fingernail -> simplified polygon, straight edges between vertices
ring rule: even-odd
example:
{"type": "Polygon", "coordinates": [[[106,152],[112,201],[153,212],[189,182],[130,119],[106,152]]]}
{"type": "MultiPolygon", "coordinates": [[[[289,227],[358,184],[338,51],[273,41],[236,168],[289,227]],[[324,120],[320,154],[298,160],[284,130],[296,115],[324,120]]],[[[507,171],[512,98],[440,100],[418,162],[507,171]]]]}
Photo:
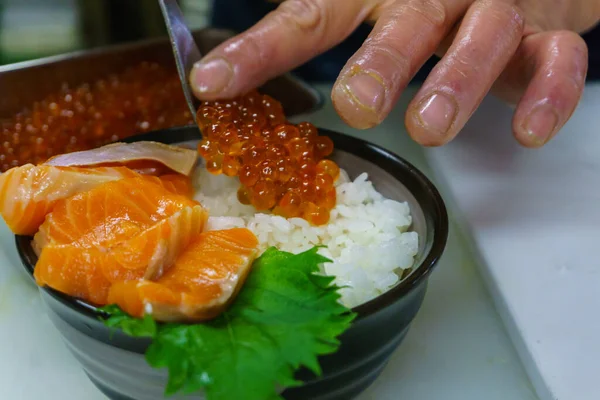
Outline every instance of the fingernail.
{"type": "Polygon", "coordinates": [[[546,143],[550,139],[556,128],[559,120],[557,113],[551,105],[546,104],[534,108],[524,122],[524,127],[526,132],[533,140],[537,144],[541,145],[546,143]]]}
{"type": "Polygon", "coordinates": [[[424,128],[440,135],[445,135],[451,127],[457,114],[457,106],[455,100],[446,94],[440,93],[434,93],[420,102],[417,112],[417,116],[420,123],[424,128]]]}
{"type": "Polygon", "coordinates": [[[384,100],[385,92],[385,87],[383,86],[381,78],[380,78],[364,72],[348,77],[344,85],[350,97],[351,96],[353,101],[359,105],[372,111],[377,111],[381,109],[384,100]]]}
{"type": "Polygon", "coordinates": [[[230,64],[223,58],[217,58],[207,61],[198,63],[194,65],[191,75],[192,84],[197,92],[202,93],[216,93],[220,92],[226,88],[231,80],[233,75],[233,70],[230,64]]]}

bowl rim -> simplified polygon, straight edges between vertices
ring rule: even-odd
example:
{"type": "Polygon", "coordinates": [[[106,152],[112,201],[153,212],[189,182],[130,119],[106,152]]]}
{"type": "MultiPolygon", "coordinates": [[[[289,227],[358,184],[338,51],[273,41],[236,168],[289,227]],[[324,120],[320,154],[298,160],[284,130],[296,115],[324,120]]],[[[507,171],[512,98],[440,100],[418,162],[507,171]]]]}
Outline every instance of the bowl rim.
{"type": "MultiPolygon", "coordinates": [[[[383,309],[400,300],[427,279],[442,255],[446,247],[449,229],[447,209],[440,193],[431,181],[416,167],[398,155],[378,145],[353,136],[323,128],[318,128],[320,134],[324,134],[332,138],[336,146],[341,142],[346,141],[345,145],[339,147],[352,147],[363,150],[378,160],[366,159],[394,176],[398,180],[390,167],[382,166],[376,161],[382,161],[400,170],[404,169],[430,198],[435,216],[433,220],[433,237],[429,251],[425,253],[419,265],[413,266],[413,270],[402,280],[390,289],[376,297],[351,309],[356,315],[354,323],[383,309]]],[[[166,129],[158,130],[132,136],[122,140],[124,142],[147,141],[156,141],[173,144],[201,139],[199,130],[194,126],[181,126],[166,129]]],[[[58,291],[48,286],[38,287],[59,302],[78,313],[95,320],[106,318],[110,315],[89,303],[58,291]]],[[[30,236],[15,235],[15,242],[19,256],[26,271],[32,279],[36,257],[32,249],[30,236]]],[[[339,149],[362,158],[365,158],[355,152],[344,149],[339,149]]],[[[420,197],[408,189],[422,207],[420,197]]]]}

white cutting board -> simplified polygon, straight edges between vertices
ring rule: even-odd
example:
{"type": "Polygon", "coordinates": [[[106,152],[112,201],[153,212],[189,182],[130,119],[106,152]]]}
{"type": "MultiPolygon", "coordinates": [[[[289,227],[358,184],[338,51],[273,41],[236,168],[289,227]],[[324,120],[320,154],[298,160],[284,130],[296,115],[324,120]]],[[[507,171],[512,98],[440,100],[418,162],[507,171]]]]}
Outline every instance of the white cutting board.
{"type": "Polygon", "coordinates": [[[462,220],[462,226],[470,236],[491,293],[541,399],[574,400],[600,400],[600,242],[600,85],[589,85],[579,108],[557,138],[541,150],[529,150],[520,147],[513,138],[510,129],[513,110],[489,96],[458,138],[447,146],[427,150],[426,154],[446,195],[446,200],[454,205],[462,220]]]}

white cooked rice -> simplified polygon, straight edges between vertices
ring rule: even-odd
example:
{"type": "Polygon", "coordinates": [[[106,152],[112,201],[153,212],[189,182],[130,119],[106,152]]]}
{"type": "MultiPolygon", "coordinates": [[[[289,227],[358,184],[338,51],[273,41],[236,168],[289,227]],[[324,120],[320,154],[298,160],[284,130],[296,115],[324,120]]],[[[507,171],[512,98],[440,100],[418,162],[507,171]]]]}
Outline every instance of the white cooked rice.
{"type": "Polygon", "coordinates": [[[387,199],[374,189],[365,172],[351,182],[343,169],[337,183],[337,203],[331,214],[329,223],[322,226],[312,226],[305,220],[298,218],[287,219],[280,216],[256,212],[251,206],[242,205],[237,199],[238,180],[221,175],[214,176],[199,166],[193,178],[197,188],[195,198],[208,208],[210,215],[207,230],[247,227],[257,235],[263,250],[271,246],[293,253],[299,253],[320,244],[326,246],[318,251],[333,262],[322,265],[322,272],[335,278],[335,284],[346,287],[341,290],[341,302],[348,307],[357,306],[381,294],[397,283],[404,270],[411,268],[418,250],[418,234],[408,230],[412,221],[408,204],[387,199]]]}

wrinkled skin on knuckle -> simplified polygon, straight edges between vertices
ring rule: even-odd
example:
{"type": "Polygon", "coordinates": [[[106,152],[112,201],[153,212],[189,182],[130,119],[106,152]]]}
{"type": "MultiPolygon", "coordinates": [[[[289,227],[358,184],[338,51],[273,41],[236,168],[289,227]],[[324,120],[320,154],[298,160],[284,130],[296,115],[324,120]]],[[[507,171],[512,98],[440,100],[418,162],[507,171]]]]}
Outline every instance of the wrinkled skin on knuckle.
{"type": "Polygon", "coordinates": [[[403,0],[364,0],[366,9],[370,10],[366,18],[366,21],[372,23],[376,22],[381,16],[382,14],[387,13],[393,12],[397,5],[403,2],[403,0]]]}
{"type": "Polygon", "coordinates": [[[362,56],[355,61],[357,65],[369,64],[370,67],[377,70],[384,69],[391,73],[383,74],[385,87],[393,87],[397,86],[398,82],[409,79],[411,75],[412,71],[410,55],[405,53],[402,49],[398,48],[388,41],[376,37],[369,39],[364,43],[368,45],[362,56]]]}
{"type": "Polygon", "coordinates": [[[479,63],[474,61],[477,57],[472,58],[463,53],[458,53],[450,56],[447,63],[441,71],[448,77],[452,77],[456,80],[465,80],[471,78],[479,77],[484,66],[479,63]]]}
{"type": "Polygon", "coordinates": [[[583,39],[577,34],[571,31],[559,31],[553,34],[549,47],[556,52],[555,58],[563,56],[560,53],[560,49],[564,49],[564,52],[568,52],[570,60],[570,70],[566,71],[563,71],[572,82],[578,89],[581,89],[585,83],[585,77],[587,72],[588,62],[588,50],[587,45],[583,39]]]}
{"type": "Polygon", "coordinates": [[[446,61],[440,65],[438,75],[443,75],[449,77],[453,77],[457,79],[467,79],[470,77],[479,77],[490,67],[490,63],[483,63],[484,60],[489,59],[490,55],[489,49],[474,44],[473,35],[465,35],[456,43],[452,52],[448,53],[446,61]]]}
{"type": "Polygon", "coordinates": [[[495,94],[507,102],[515,104],[520,101],[523,94],[532,79],[536,76],[542,76],[551,80],[554,76],[577,91],[583,90],[588,66],[588,50],[585,41],[577,34],[572,31],[558,31],[548,34],[527,36],[493,88],[495,94]],[[565,64],[569,70],[559,71],[565,64]],[[566,59],[570,60],[566,64],[562,61],[566,59]]]}
{"type": "Polygon", "coordinates": [[[420,19],[425,24],[436,29],[446,30],[451,25],[446,8],[442,0],[410,0],[407,2],[403,2],[399,7],[400,12],[409,13],[415,17],[420,19]]]}
{"type": "Polygon", "coordinates": [[[302,33],[312,33],[324,30],[328,20],[327,11],[328,7],[322,2],[325,0],[286,0],[275,11],[278,22],[287,26],[293,27],[298,31],[302,33]]]}
{"type": "Polygon", "coordinates": [[[470,33],[475,41],[480,33],[480,29],[487,29],[495,36],[486,38],[491,46],[500,47],[506,43],[510,43],[522,37],[525,23],[523,12],[515,5],[499,1],[485,0],[479,0],[472,5],[472,20],[477,22],[473,24],[474,28],[470,33]]]}
{"type": "Polygon", "coordinates": [[[456,75],[464,77],[481,77],[488,74],[498,66],[492,60],[503,59],[508,51],[514,51],[522,36],[523,22],[519,10],[509,5],[495,6],[489,9],[482,8],[480,3],[474,11],[471,19],[473,23],[465,28],[459,40],[455,42],[447,63],[446,68],[450,69],[451,75],[456,75]],[[487,35],[482,38],[482,34],[487,35]]]}
{"type": "Polygon", "coordinates": [[[494,7],[490,17],[498,19],[498,22],[505,25],[504,32],[508,33],[513,38],[522,36],[525,23],[525,19],[522,10],[516,5],[500,2],[494,4],[494,7]]]}
{"type": "Polygon", "coordinates": [[[261,46],[262,38],[263,33],[259,31],[245,36],[225,47],[224,51],[225,55],[234,55],[236,59],[243,59],[250,63],[249,70],[265,65],[271,57],[271,48],[269,47],[261,46]]]}

